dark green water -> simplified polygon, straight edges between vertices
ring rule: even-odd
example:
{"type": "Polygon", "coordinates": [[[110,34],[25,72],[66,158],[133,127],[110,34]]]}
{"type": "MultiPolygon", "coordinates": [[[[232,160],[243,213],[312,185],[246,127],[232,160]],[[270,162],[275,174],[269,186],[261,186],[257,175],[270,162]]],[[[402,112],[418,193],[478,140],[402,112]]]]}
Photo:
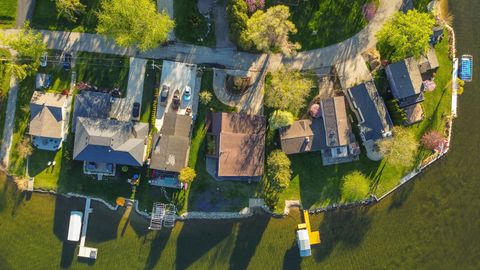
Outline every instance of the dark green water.
{"type": "MultiPolygon", "coordinates": [[[[143,237],[136,231],[125,241],[128,235],[109,242],[103,241],[94,242],[94,246],[100,246],[101,256],[94,266],[99,269],[110,269],[112,261],[120,260],[119,249],[128,249],[138,260],[128,260],[131,269],[143,268],[146,262],[154,268],[165,269],[175,268],[222,269],[295,269],[299,268],[308,269],[480,269],[480,124],[478,118],[480,114],[480,66],[476,65],[474,72],[474,82],[466,85],[464,94],[459,98],[458,118],[454,122],[452,149],[446,157],[425,171],[422,175],[382,202],[369,208],[330,213],[312,218],[312,225],[322,233],[322,243],[313,249],[313,257],[300,260],[294,241],[294,231],[299,215],[282,219],[272,219],[262,216],[244,221],[201,222],[197,221],[187,222],[176,227],[170,236],[165,233],[153,238],[143,237]]],[[[450,10],[455,17],[454,26],[456,30],[458,55],[466,53],[473,55],[476,61],[480,61],[480,0],[451,0],[450,10]]],[[[28,243],[34,248],[42,243],[33,243],[28,232],[18,234],[18,242],[8,249],[20,250],[28,243]]],[[[54,268],[60,265],[57,261],[63,256],[52,243],[51,249],[42,256],[51,261],[54,268]]],[[[0,221],[0,228],[18,222],[22,224],[28,221],[12,214],[0,221]]],[[[25,269],[38,254],[26,252],[25,269]]],[[[35,225],[35,232],[55,237],[52,232],[35,225]]],[[[3,260],[9,264],[14,256],[4,256],[3,260]]],[[[88,266],[73,262],[72,268],[88,266]]],[[[109,220],[108,215],[103,215],[99,220],[109,220]]],[[[43,261],[37,264],[40,270],[45,265],[43,261]]],[[[102,224],[103,230],[108,230],[108,224],[102,224]]],[[[144,229],[144,224],[131,223],[144,229]]],[[[18,226],[18,232],[22,231],[23,226],[18,226]]],[[[95,237],[96,231],[92,230],[91,234],[95,237]]],[[[0,266],[2,266],[2,257],[0,253],[0,266]]],[[[29,208],[27,201],[23,206],[29,208]]],[[[66,214],[72,209],[65,209],[66,214]]]]}

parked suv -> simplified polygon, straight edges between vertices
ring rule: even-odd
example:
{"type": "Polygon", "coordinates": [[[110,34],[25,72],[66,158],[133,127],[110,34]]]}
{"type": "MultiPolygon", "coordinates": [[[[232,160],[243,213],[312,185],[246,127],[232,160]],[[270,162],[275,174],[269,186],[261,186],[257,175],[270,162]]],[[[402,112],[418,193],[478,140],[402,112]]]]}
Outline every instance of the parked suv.
{"type": "Polygon", "coordinates": [[[165,106],[166,106],[168,99],[170,87],[166,85],[162,85],[162,87],[160,95],[160,105],[165,106]]]}

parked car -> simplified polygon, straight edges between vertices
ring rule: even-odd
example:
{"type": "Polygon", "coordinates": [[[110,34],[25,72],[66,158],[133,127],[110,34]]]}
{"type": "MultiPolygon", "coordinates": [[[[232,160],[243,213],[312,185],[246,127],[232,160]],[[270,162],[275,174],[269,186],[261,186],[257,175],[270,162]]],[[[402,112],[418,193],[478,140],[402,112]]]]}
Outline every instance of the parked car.
{"type": "Polygon", "coordinates": [[[180,92],[177,88],[177,90],[175,90],[172,101],[172,106],[173,110],[178,110],[178,109],[180,105],[180,92]]]}
{"type": "Polygon", "coordinates": [[[71,69],[72,58],[72,54],[70,53],[65,53],[64,56],[63,61],[63,65],[64,69],[69,70],[71,69]]]}
{"type": "Polygon", "coordinates": [[[162,85],[162,89],[160,95],[160,105],[165,106],[166,106],[168,100],[169,92],[169,86],[165,85],[162,85]]]}
{"type": "Polygon", "coordinates": [[[134,119],[138,119],[140,115],[140,103],[136,102],[134,104],[133,102],[132,116],[134,119]]]}
{"type": "Polygon", "coordinates": [[[186,102],[190,101],[191,97],[191,90],[190,86],[186,86],[183,93],[183,100],[186,102]]]}
{"type": "Polygon", "coordinates": [[[40,66],[42,67],[46,67],[48,63],[48,54],[47,52],[43,52],[40,58],[40,66]]]}

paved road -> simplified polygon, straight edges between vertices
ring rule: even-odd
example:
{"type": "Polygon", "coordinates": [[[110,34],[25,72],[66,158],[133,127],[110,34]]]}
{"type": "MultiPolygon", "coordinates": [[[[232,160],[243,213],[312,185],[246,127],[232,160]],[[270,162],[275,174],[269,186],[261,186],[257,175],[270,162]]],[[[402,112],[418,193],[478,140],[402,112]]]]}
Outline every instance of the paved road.
{"type": "Polygon", "coordinates": [[[8,168],[10,150],[14,127],[14,120],[17,100],[18,92],[18,82],[16,78],[12,76],[10,82],[10,88],[8,96],[8,100],[4,127],[2,141],[0,149],[0,161],[2,166],[5,166],[5,168],[8,168]]]}
{"type": "MultiPolygon", "coordinates": [[[[100,35],[85,33],[76,33],[57,31],[43,31],[44,40],[50,49],[94,52],[112,54],[158,59],[164,59],[196,64],[215,63],[232,69],[257,71],[262,69],[264,55],[241,52],[229,48],[221,49],[211,48],[186,44],[178,44],[154,49],[137,55],[135,48],[124,48],[116,45],[112,40],[100,35]]],[[[381,27],[402,5],[402,0],[381,0],[381,4],[374,19],[360,32],[348,40],[323,48],[302,52],[291,58],[284,58],[280,55],[271,55],[270,62],[282,62],[292,67],[304,70],[318,69],[336,64],[356,56],[360,53],[374,47],[376,42],[375,34],[381,27]]],[[[8,32],[17,30],[3,30],[8,32]]]]}

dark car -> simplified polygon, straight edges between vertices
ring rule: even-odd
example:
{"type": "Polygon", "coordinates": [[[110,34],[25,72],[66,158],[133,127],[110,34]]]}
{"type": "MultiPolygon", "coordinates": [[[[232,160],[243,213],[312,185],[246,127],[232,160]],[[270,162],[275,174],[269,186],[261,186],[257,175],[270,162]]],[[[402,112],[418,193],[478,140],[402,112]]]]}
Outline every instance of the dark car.
{"type": "Polygon", "coordinates": [[[72,58],[72,54],[68,53],[66,53],[65,55],[64,53],[63,64],[64,69],[68,70],[71,69],[72,58]]]}
{"type": "Polygon", "coordinates": [[[175,90],[172,101],[172,107],[174,110],[178,110],[178,109],[180,105],[180,92],[177,88],[177,90],[175,90]]]}
{"type": "Polygon", "coordinates": [[[133,105],[132,113],[132,117],[135,119],[138,119],[140,115],[140,103],[136,102],[133,105]]]}
{"type": "Polygon", "coordinates": [[[162,85],[162,89],[160,95],[160,105],[165,106],[166,106],[168,98],[169,92],[169,86],[165,85],[162,85]]]}

